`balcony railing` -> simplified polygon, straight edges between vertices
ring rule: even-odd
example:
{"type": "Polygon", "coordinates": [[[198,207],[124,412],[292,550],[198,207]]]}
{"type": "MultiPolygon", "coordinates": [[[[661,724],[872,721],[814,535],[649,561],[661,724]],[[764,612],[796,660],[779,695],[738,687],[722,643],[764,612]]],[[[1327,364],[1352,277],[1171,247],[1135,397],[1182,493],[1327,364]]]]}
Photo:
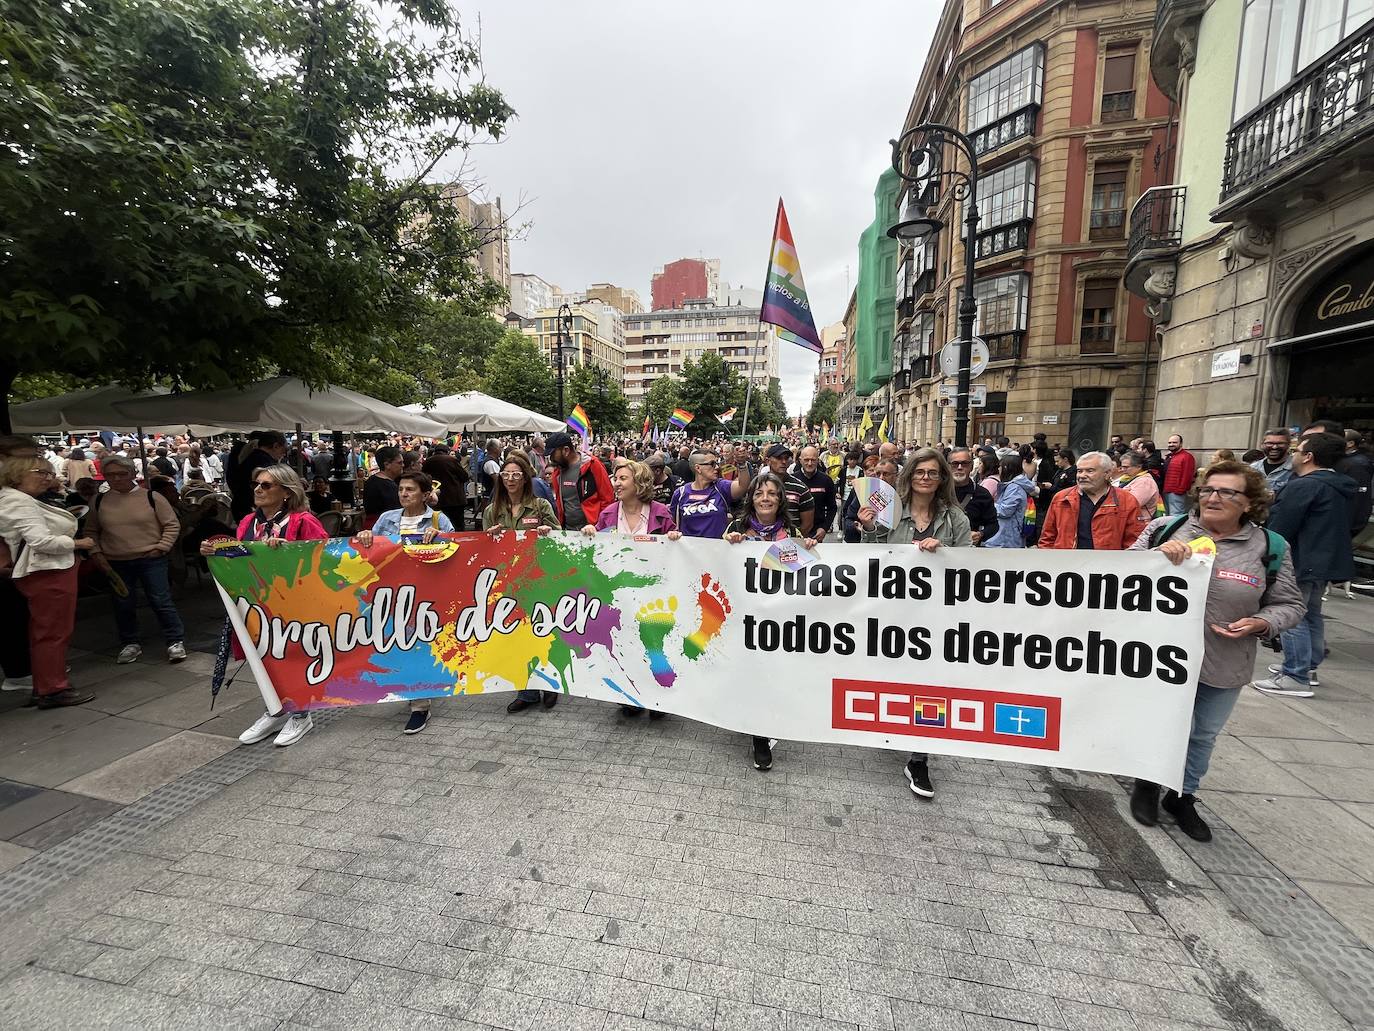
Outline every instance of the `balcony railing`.
{"type": "Polygon", "coordinates": [[[1374,115],[1371,92],[1374,87],[1374,22],[1345,40],[1326,56],[1253,111],[1234,123],[1228,136],[1222,186],[1222,201],[1259,182],[1319,145],[1346,141],[1368,127],[1374,115]]]}
{"type": "Polygon", "coordinates": [[[1130,232],[1127,250],[1128,262],[1144,251],[1173,249],[1181,246],[1186,194],[1186,186],[1180,185],[1155,186],[1143,193],[1133,206],[1130,217],[1130,232]]]}
{"type": "Polygon", "coordinates": [[[910,375],[908,370],[903,369],[895,372],[892,379],[892,389],[895,391],[902,391],[908,389],[910,385],[910,375]]]}
{"type": "Polygon", "coordinates": [[[913,382],[929,378],[931,374],[931,356],[925,355],[911,359],[911,378],[913,382]]]}

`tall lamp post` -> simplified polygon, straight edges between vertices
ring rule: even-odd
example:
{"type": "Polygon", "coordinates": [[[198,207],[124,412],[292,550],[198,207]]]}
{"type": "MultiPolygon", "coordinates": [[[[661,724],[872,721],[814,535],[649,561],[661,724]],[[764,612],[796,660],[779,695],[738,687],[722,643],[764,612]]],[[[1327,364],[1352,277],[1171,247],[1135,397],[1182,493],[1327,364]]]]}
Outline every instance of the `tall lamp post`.
{"type": "Polygon", "coordinates": [[[573,319],[571,308],[565,301],[559,308],[556,322],[557,326],[556,347],[558,404],[560,415],[567,417],[567,413],[564,404],[565,379],[564,348],[565,338],[570,338],[572,333],[573,319]]]}
{"type": "Polygon", "coordinates": [[[900,221],[888,229],[887,235],[903,243],[916,244],[943,228],[944,223],[926,214],[926,207],[919,202],[932,182],[945,177],[952,179],[955,198],[965,203],[964,288],[959,307],[958,371],[955,422],[955,444],[962,447],[968,444],[973,329],[978,307],[974,298],[976,231],[980,220],[977,205],[978,161],[971,139],[961,131],[940,123],[924,122],[906,131],[899,139],[891,140],[893,169],[908,184],[906,208],[900,221]],[[942,168],[945,143],[952,143],[960,149],[968,162],[968,171],[942,168]]]}

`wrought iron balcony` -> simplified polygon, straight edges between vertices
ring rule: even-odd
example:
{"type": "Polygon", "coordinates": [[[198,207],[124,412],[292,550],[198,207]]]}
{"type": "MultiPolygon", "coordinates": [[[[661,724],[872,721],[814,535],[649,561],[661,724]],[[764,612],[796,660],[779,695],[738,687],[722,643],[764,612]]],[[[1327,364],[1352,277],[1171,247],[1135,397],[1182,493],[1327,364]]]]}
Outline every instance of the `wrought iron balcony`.
{"type": "Polygon", "coordinates": [[[929,378],[931,374],[931,356],[925,355],[911,359],[911,379],[913,382],[929,378]]]}
{"type": "Polygon", "coordinates": [[[1186,187],[1182,185],[1155,186],[1142,194],[1133,206],[1130,216],[1130,230],[1127,249],[1127,263],[1124,280],[1127,289],[1138,296],[1147,297],[1144,286],[1152,265],[1171,258],[1177,254],[1182,242],[1186,187]]]}
{"type": "Polygon", "coordinates": [[[908,370],[902,369],[894,373],[891,383],[893,391],[903,391],[908,389],[910,385],[910,374],[908,370]]]}
{"type": "Polygon", "coordinates": [[[1228,136],[1222,184],[1222,203],[1212,214],[1213,221],[1234,221],[1237,213],[1280,209],[1296,187],[1311,186],[1344,173],[1339,160],[1374,154],[1374,22],[1349,37],[1254,110],[1235,122],[1228,136]],[[1272,196],[1269,187],[1283,183],[1282,196],[1272,196]]]}

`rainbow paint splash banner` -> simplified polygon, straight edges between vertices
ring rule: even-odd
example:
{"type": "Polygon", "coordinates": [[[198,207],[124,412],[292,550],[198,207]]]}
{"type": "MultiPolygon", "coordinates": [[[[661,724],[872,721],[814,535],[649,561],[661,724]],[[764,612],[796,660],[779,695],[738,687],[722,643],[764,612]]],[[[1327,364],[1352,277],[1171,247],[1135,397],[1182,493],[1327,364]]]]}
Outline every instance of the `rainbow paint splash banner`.
{"type": "Polygon", "coordinates": [[[790,567],[771,558],[766,543],[553,534],[452,534],[426,546],[377,538],[365,552],[343,538],[281,546],[246,545],[249,554],[208,560],[268,709],[298,710],[537,688],[664,711],[746,734],[960,755],[1137,776],[1179,787],[1202,654],[1203,615],[1213,556],[1193,555],[1176,568],[1157,553],[1093,553],[1090,572],[1074,553],[821,544],[809,562],[790,567]]]}

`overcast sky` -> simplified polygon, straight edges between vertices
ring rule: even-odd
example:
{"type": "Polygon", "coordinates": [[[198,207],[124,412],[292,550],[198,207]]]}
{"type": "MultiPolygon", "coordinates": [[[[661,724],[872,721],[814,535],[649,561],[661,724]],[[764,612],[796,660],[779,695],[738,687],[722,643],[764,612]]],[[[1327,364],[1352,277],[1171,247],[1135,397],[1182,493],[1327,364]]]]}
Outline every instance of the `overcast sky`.
{"type": "MultiPolygon", "coordinates": [[[[473,29],[479,16],[486,76],[519,113],[504,141],[473,150],[470,168],[509,209],[523,197],[528,232],[511,245],[513,271],[537,274],[570,291],[603,281],[634,288],[648,305],[653,270],[679,257],[719,257],[724,280],[761,289],[778,196],[786,205],[817,327],[839,321],[857,273],[859,234],[873,217],[872,189],[889,158],[887,141],[900,130],[941,5],[935,0],[796,0],[788,5],[747,0],[664,3],[656,0],[455,0],[473,29]]],[[[817,358],[803,348],[781,343],[782,387],[793,415],[809,402],[817,358]]]]}

